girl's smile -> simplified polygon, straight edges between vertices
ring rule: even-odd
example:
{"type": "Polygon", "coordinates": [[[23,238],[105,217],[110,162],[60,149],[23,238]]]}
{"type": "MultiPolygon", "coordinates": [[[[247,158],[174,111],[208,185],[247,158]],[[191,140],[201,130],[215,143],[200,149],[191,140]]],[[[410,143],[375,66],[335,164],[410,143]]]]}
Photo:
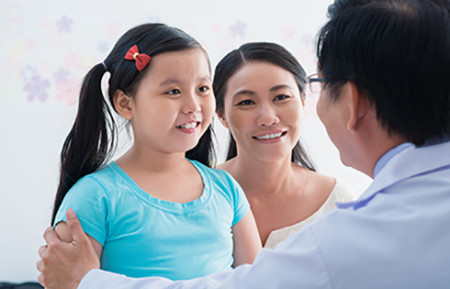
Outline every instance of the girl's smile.
{"type": "Polygon", "coordinates": [[[201,122],[195,121],[191,122],[188,122],[181,125],[177,125],[176,128],[183,132],[188,133],[193,133],[197,131],[199,129],[201,122]]]}

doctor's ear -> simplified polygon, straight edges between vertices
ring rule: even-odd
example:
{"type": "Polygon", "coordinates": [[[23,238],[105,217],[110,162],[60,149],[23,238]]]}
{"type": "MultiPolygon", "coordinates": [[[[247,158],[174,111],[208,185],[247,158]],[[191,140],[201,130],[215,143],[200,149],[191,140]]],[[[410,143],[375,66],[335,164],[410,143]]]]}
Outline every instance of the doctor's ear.
{"type": "Polygon", "coordinates": [[[223,126],[225,126],[228,130],[229,128],[229,127],[228,123],[225,118],[223,113],[217,113],[217,115],[219,119],[223,126]]]}

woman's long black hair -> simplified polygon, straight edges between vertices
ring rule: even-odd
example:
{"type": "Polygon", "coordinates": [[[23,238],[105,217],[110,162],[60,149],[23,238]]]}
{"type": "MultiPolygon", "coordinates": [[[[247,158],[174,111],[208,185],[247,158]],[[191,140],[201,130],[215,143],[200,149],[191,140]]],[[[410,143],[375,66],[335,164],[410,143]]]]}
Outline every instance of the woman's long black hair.
{"type": "MultiPolygon", "coordinates": [[[[61,153],[61,162],[60,179],[54,203],[52,218],[52,225],[63,199],[71,187],[82,177],[95,171],[110,161],[115,152],[118,132],[114,117],[108,103],[104,97],[101,88],[101,81],[105,72],[110,72],[108,95],[109,101],[114,110],[113,98],[117,90],[121,90],[129,96],[133,96],[151,63],[141,71],[136,70],[135,62],[124,60],[125,53],[133,46],[137,45],[140,53],[144,53],[153,57],[164,52],[177,51],[194,48],[202,48],[198,42],[180,29],[161,24],[154,23],[140,25],[129,30],[119,39],[103,63],[96,64],[86,75],[81,88],[78,111],[73,127],[66,138],[61,153]]],[[[212,144],[213,131],[210,125],[195,147],[186,153],[186,157],[200,162],[208,166],[216,161],[212,144]]]]}
{"type": "MultiPolygon", "coordinates": [[[[296,58],[283,47],[277,44],[268,42],[255,42],[245,44],[227,54],[216,66],[213,83],[213,88],[216,99],[216,112],[224,114],[224,97],[226,93],[228,80],[246,63],[250,61],[259,61],[268,62],[278,66],[293,74],[298,86],[303,100],[305,96],[306,78],[306,73],[296,58]]],[[[291,161],[297,163],[310,170],[315,171],[314,165],[307,155],[299,140],[296,144],[292,151],[291,161]]],[[[230,141],[227,156],[227,161],[237,155],[236,143],[230,131],[230,141]]]]}

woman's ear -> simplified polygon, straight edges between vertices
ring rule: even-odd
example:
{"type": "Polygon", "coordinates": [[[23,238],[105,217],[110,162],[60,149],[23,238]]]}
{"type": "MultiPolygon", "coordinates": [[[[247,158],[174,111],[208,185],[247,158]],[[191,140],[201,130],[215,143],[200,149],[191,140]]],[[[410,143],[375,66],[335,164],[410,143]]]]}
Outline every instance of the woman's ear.
{"type": "Polygon", "coordinates": [[[132,119],[133,115],[132,104],[132,98],[128,96],[121,90],[117,90],[115,94],[113,99],[114,101],[114,106],[118,113],[126,119],[128,120],[132,119]]]}
{"type": "Polygon", "coordinates": [[[303,108],[305,107],[305,93],[302,93],[300,96],[300,98],[303,108]]]}
{"type": "Polygon", "coordinates": [[[223,126],[227,128],[228,130],[229,128],[228,124],[225,118],[223,113],[217,113],[217,115],[219,119],[223,126]]]}

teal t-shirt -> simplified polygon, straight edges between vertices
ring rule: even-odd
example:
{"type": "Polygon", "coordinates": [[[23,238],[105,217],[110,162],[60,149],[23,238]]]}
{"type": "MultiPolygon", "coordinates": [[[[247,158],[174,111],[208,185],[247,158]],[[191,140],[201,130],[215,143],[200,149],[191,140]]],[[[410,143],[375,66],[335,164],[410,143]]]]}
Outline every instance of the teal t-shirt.
{"type": "Polygon", "coordinates": [[[204,190],[201,197],[189,203],[175,203],[154,198],[142,189],[114,162],[99,170],[80,179],[67,193],[57,214],[55,224],[65,219],[65,212],[71,207],[79,218],[85,232],[102,244],[101,268],[112,272],[124,274],[131,277],[161,276],[174,280],[190,279],[230,269],[233,262],[233,241],[231,228],[243,218],[249,210],[249,204],[240,186],[226,171],[209,168],[196,161],[191,161],[201,176],[204,184],[204,190]]]}

